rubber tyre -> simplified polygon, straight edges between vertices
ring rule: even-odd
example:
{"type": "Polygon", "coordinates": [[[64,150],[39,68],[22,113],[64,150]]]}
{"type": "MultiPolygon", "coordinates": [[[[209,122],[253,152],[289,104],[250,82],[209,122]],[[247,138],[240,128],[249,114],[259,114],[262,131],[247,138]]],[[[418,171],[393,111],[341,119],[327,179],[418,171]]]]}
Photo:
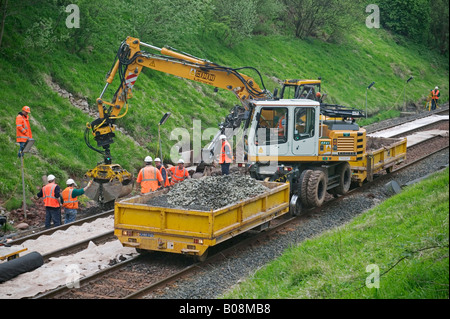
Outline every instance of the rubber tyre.
{"type": "Polygon", "coordinates": [[[307,199],[309,204],[314,207],[320,207],[323,203],[325,199],[327,186],[327,180],[324,172],[320,170],[315,170],[311,175],[308,182],[307,199]]]}
{"type": "Polygon", "coordinates": [[[302,173],[300,177],[300,200],[303,207],[306,208],[311,207],[308,200],[307,196],[308,190],[308,186],[309,180],[312,174],[313,174],[313,170],[307,169],[302,172],[302,173]]]}
{"type": "Polygon", "coordinates": [[[344,163],[340,165],[339,165],[336,172],[339,177],[339,186],[337,186],[334,190],[333,195],[336,194],[342,195],[346,194],[349,190],[351,185],[351,178],[352,174],[350,166],[351,165],[347,162],[344,163]]]}

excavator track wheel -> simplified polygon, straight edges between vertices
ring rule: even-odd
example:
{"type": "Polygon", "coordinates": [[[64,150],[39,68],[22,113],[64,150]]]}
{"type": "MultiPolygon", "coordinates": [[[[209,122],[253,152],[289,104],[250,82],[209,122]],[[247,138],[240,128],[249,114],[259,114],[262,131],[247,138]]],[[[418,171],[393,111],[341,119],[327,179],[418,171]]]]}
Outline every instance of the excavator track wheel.
{"type": "Polygon", "coordinates": [[[327,181],[326,176],[324,172],[320,170],[314,170],[310,177],[308,182],[307,197],[308,203],[314,207],[320,207],[323,203],[325,199],[327,187],[327,181]]]}

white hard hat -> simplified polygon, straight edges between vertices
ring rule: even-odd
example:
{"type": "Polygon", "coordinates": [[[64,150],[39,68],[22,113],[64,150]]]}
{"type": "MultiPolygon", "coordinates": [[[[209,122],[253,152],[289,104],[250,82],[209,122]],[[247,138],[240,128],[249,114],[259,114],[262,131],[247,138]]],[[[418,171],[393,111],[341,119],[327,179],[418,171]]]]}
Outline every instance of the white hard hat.
{"type": "Polygon", "coordinates": [[[144,160],[144,162],[152,162],[152,160],[153,162],[152,157],[148,156],[146,156],[144,160]]]}
{"type": "Polygon", "coordinates": [[[439,89],[437,85],[435,88],[436,90],[439,89]]]}
{"type": "Polygon", "coordinates": [[[51,181],[55,180],[55,176],[51,174],[47,176],[47,180],[48,182],[51,181]]]}
{"type": "Polygon", "coordinates": [[[220,137],[218,138],[222,139],[226,139],[227,138],[226,135],[222,135],[224,134],[220,135],[220,137]]]}
{"type": "Polygon", "coordinates": [[[178,162],[179,163],[183,163],[184,165],[185,161],[183,159],[179,159],[178,162]]]}
{"type": "Polygon", "coordinates": [[[161,159],[159,158],[155,158],[155,160],[153,161],[157,162],[161,162],[161,159]]]}
{"type": "Polygon", "coordinates": [[[74,184],[76,187],[77,185],[73,179],[69,179],[66,181],[66,185],[70,185],[74,184]]]}

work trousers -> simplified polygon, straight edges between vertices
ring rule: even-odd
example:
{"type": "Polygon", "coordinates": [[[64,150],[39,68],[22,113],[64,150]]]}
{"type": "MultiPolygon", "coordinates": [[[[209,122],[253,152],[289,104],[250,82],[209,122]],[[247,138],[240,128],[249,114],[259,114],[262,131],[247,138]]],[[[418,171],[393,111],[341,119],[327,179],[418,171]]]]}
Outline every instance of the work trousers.
{"type": "Polygon", "coordinates": [[[229,175],[229,171],[230,163],[222,163],[221,165],[222,175],[229,175]]]}
{"type": "Polygon", "coordinates": [[[19,146],[20,146],[18,154],[19,159],[21,157],[23,153],[22,152],[25,146],[26,142],[19,142],[19,146]]]}
{"type": "Polygon", "coordinates": [[[436,102],[438,102],[434,99],[432,99],[431,110],[436,110],[436,102]]]}
{"type": "Polygon", "coordinates": [[[77,210],[78,209],[74,209],[64,208],[65,215],[65,219],[64,224],[67,224],[75,221],[76,220],[77,210]]]}
{"type": "Polygon", "coordinates": [[[59,207],[50,207],[46,206],[46,213],[45,224],[45,228],[50,228],[51,226],[51,221],[53,221],[53,225],[56,227],[61,225],[61,208],[59,207]]]}

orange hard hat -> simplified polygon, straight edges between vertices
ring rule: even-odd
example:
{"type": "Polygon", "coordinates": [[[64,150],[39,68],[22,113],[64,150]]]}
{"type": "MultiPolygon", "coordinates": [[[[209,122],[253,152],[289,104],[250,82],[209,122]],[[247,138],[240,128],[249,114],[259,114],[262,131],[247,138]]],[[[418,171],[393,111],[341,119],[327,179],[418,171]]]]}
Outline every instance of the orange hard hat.
{"type": "Polygon", "coordinates": [[[23,106],[22,111],[24,111],[28,113],[32,112],[30,111],[30,107],[28,106],[23,106]]]}
{"type": "Polygon", "coordinates": [[[317,97],[320,97],[321,95],[320,91],[319,93],[318,91],[316,94],[317,97]]]}

